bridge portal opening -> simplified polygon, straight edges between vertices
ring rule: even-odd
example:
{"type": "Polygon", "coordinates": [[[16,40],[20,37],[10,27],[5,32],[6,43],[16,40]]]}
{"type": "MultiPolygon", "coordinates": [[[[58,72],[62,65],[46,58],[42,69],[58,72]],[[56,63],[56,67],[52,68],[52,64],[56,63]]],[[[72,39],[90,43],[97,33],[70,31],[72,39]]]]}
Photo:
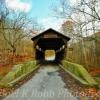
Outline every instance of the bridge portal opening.
{"type": "Polygon", "coordinates": [[[32,38],[32,40],[34,43],[35,55],[35,59],[39,62],[43,62],[49,60],[58,61],[58,62],[63,60],[66,56],[67,48],[67,43],[70,39],[70,38],[63,34],[56,31],[52,29],[49,29],[45,31],[39,34],[38,34],[32,38]]]}
{"type": "Polygon", "coordinates": [[[45,50],[45,60],[48,61],[55,61],[56,56],[55,51],[56,50],[45,50]]]}
{"type": "Polygon", "coordinates": [[[40,38],[37,43],[36,46],[36,58],[37,60],[42,62],[43,61],[49,61],[51,58],[45,56],[51,54],[51,51],[49,50],[53,50],[52,53],[54,54],[54,58],[53,61],[59,61],[64,59],[66,52],[66,46],[62,38],[40,38]]]}

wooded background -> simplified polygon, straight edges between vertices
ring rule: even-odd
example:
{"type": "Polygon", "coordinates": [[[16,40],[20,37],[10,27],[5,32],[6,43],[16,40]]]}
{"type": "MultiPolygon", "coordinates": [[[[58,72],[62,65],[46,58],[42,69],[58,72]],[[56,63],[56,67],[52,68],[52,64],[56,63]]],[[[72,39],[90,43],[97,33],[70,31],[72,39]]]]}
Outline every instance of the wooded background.
{"type": "MultiPolygon", "coordinates": [[[[80,2],[76,5],[74,6],[68,5],[66,0],[58,0],[60,1],[60,3],[59,7],[54,6],[52,9],[54,17],[59,18],[65,19],[65,21],[61,26],[60,30],[62,30],[60,31],[71,38],[71,39],[68,45],[67,57],[67,60],[78,63],[84,65],[87,70],[97,69],[100,68],[100,9],[99,4],[100,6],[100,0],[80,0],[80,2]]],[[[38,32],[44,29],[33,19],[35,18],[31,18],[23,12],[17,12],[16,10],[12,10],[7,8],[4,1],[2,0],[0,2],[0,68],[1,66],[5,66],[9,69],[10,69],[9,66],[20,62],[23,61],[34,58],[33,43],[32,45],[31,37],[38,32]]],[[[3,67],[4,70],[7,68],[3,67]]]]}
{"type": "Polygon", "coordinates": [[[53,11],[55,15],[56,18],[60,18],[65,19],[65,22],[62,24],[61,29],[62,32],[71,38],[71,41],[69,43],[69,47],[67,55],[67,59],[73,62],[75,62],[84,65],[87,69],[88,70],[98,68],[100,68],[100,9],[99,4],[100,6],[100,0],[79,0],[79,3],[77,0],[77,4],[73,6],[68,4],[66,0],[58,0],[60,1],[60,5],[59,7],[55,6],[53,7],[53,11]]]}

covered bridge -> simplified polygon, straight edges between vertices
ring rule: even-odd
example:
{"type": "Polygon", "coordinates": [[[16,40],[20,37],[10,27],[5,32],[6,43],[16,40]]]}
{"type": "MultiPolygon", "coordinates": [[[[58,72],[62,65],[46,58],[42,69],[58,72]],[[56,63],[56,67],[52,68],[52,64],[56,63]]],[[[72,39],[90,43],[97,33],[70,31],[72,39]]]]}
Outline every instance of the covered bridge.
{"type": "Polygon", "coordinates": [[[34,43],[35,55],[35,59],[40,62],[43,61],[45,61],[45,51],[48,50],[54,50],[55,52],[55,61],[59,61],[63,60],[66,56],[67,48],[67,43],[70,39],[70,38],[63,34],[52,29],[49,29],[39,34],[36,34],[32,39],[32,40],[34,43]]]}

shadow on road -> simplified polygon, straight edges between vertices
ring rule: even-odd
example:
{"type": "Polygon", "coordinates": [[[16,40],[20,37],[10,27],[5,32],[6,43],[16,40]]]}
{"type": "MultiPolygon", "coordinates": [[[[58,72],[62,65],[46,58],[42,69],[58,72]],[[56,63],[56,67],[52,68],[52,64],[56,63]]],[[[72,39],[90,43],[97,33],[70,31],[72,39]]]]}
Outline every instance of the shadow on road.
{"type": "Polygon", "coordinates": [[[43,61],[38,62],[38,64],[43,65],[55,65],[53,66],[58,65],[62,62],[58,61],[53,60],[55,61],[47,61],[45,60],[43,61]]]}

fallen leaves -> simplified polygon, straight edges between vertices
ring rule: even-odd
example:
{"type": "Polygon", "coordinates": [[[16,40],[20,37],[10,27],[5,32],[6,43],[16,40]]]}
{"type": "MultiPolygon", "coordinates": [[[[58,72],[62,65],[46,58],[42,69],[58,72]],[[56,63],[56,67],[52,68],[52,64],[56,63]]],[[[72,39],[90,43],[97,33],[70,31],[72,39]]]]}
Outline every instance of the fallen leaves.
{"type": "Polygon", "coordinates": [[[85,89],[85,92],[90,96],[95,96],[97,92],[98,91],[94,88],[87,88],[89,89],[85,89]]]}
{"type": "Polygon", "coordinates": [[[98,90],[94,87],[88,87],[83,85],[78,82],[72,77],[68,74],[66,73],[62,70],[61,69],[60,74],[66,85],[66,86],[69,90],[74,96],[79,98],[79,100],[100,100],[99,97],[100,99],[100,90],[98,90]]]}
{"type": "Polygon", "coordinates": [[[0,96],[6,96],[7,94],[7,93],[6,89],[2,88],[0,90],[0,96]]]}

